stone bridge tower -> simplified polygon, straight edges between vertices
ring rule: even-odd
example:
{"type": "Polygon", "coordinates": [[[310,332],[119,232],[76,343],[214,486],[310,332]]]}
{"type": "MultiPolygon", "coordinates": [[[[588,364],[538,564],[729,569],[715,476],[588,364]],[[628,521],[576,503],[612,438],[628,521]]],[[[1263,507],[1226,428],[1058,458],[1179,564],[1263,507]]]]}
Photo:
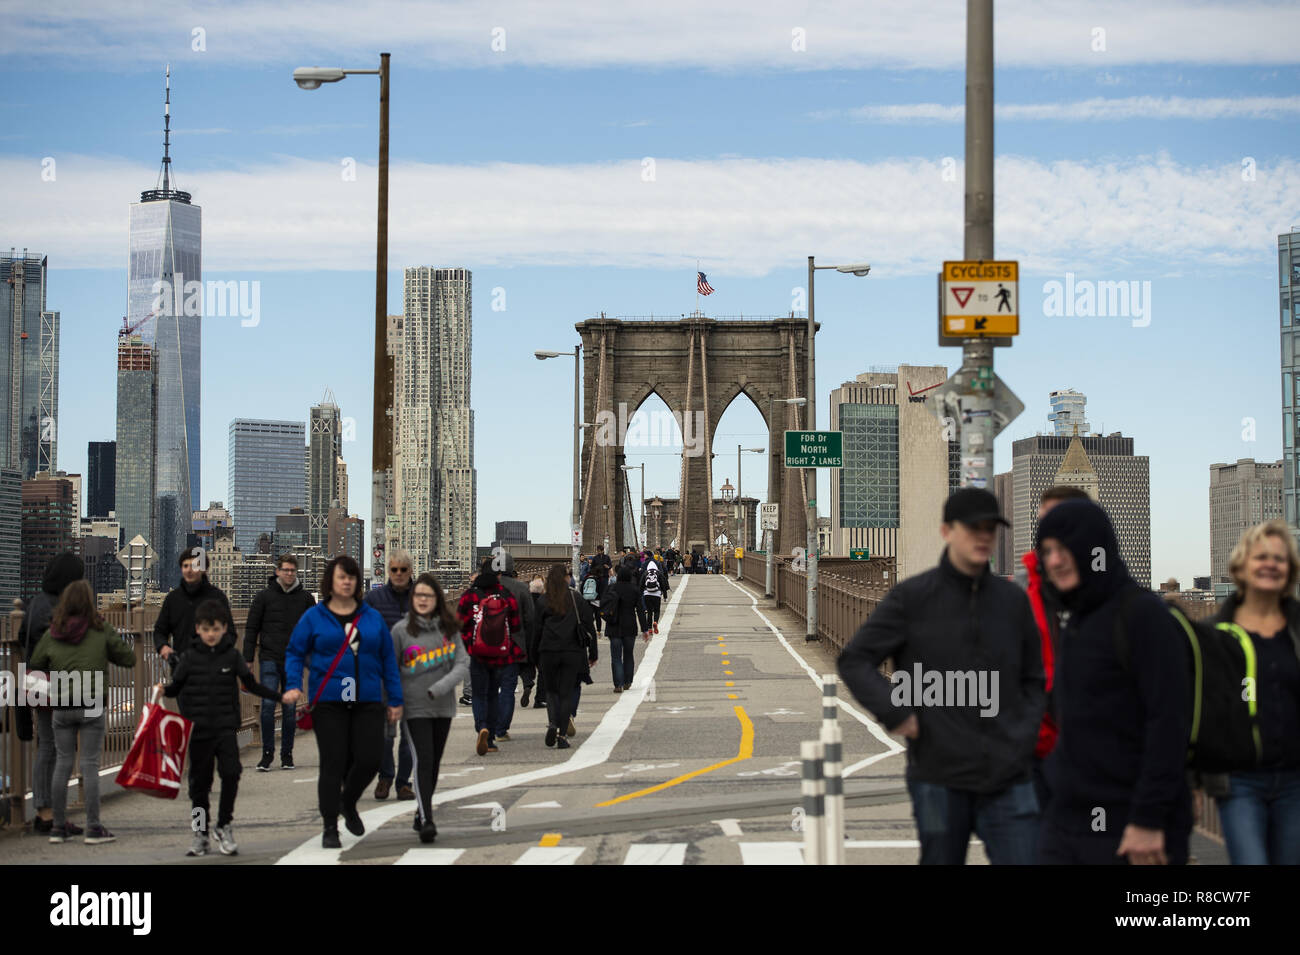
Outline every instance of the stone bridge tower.
{"type": "Polygon", "coordinates": [[[682,460],[678,513],[672,515],[679,552],[710,548],[710,528],[714,526],[712,448],[715,431],[726,409],[742,392],[752,400],[767,424],[768,500],[781,503],[777,552],[785,554],[806,542],[804,471],[784,469],[784,430],[803,427],[805,408],[778,402],[787,397],[806,397],[806,319],[718,320],[695,314],[676,321],[621,320],[602,316],[576,324],[583,345],[584,420],[597,426],[583,429],[581,476],[584,553],[607,540],[613,550],[636,542],[623,540],[622,502],[625,494],[625,447],[662,446],[678,437],[662,428],[628,434],[628,422],[651,393],[658,394],[681,426],[682,460]]]}

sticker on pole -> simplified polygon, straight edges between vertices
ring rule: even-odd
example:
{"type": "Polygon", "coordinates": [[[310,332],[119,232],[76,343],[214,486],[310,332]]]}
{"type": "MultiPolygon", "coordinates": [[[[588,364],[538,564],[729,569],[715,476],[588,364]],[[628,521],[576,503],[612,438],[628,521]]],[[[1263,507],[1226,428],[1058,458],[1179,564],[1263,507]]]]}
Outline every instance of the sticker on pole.
{"type": "Polygon", "coordinates": [[[972,338],[1014,336],[1019,334],[1018,313],[1018,261],[945,261],[941,279],[940,336],[972,338]]]}

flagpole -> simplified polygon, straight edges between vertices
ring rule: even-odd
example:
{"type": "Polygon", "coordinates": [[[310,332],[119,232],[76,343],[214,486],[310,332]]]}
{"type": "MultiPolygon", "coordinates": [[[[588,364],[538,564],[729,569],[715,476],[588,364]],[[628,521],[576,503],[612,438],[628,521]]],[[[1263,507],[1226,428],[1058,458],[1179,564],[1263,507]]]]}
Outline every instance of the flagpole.
{"type": "Polygon", "coordinates": [[[697,315],[700,311],[699,306],[699,300],[700,296],[699,289],[699,261],[697,258],[697,286],[695,308],[697,315]]]}

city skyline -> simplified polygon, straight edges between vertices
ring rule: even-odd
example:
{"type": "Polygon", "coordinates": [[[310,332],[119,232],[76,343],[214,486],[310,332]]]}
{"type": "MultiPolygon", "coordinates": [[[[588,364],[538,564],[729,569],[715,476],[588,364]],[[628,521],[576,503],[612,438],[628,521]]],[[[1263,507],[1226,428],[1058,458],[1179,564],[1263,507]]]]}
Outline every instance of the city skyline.
{"type": "MultiPolygon", "coordinates": [[[[571,348],[573,322],[593,315],[680,315],[693,307],[696,257],[716,290],[706,310],[719,315],[797,313],[804,257],[874,263],[866,283],[818,282],[818,421],[827,421],[830,388],[881,362],[956,366],[956,352],[934,346],[934,271],[961,246],[961,43],[922,53],[880,44],[864,13],[836,32],[810,22],[804,59],[737,53],[747,44],[725,30],[711,53],[618,43],[627,25],[615,16],[607,61],[596,63],[550,31],[548,43],[491,59],[485,39],[460,34],[434,58],[376,24],[361,29],[346,15],[307,41],[285,42],[284,23],[236,51],[236,20],[210,19],[206,52],[168,40],[151,23],[125,45],[133,58],[86,86],[84,73],[36,74],[16,49],[5,71],[43,118],[0,149],[4,181],[33,183],[13,193],[6,243],[50,255],[50,300],[59,302],[65,327],[60,466],[85,474],[85,442],[113,437],[111,419],[81,392],[112,392],[103,356],[118,321],[104,303],[121,299],[122,192],[156,169],[158,71],[167,59],[186,122],[173,135],[183,145],[185,185],[206,207],[204,280],[259,284],[261,315],[206,316],[202,499],[230,499],[219,449],[230,419],[296,417],[328,383],[357,428],[342,450],[353,478],[369,474],[370,343],[357,335],[358,317],[373,313],[374,89],[356,79],[310,95],[295,89],[287,72],[305,61],[368,66],[381,48],[394,51],[390,302],[408,265],[456,262],[475,272],[474,408],[479,434],[511,432],[511,448],[476,449],[479,542],[507,515],[528,518],[533,540],[565,540],[569,521],[568,382],[531,358],[533,348],[571,348]],[[445,90],[441,120],[466,135],[441,139],[420,120],[424,88],[445,90]],[[695,94],[706,122],[670,105],[695,94]],[[57,179],[41,180],[43,157],[57,162],[57,179]],[[85,228],[64,227],[73,209],[85,228]]],[[[998,354],[998,373],[1027,405],[995,445],[999,470],[1010,466],[1011,441],[1045,429],[1049,392],[1069,387],[1087,394],[1093,430],[1131,435],[1151,461],[1153,578],[1206,575],[1205,470],[1211,462],[1282,457],[1277,375],[1258,371],[1277,362],[1277,239],[1297,218],[1295,53],[1277,39],[1294,11],[1240,12],[1221,6],[1174,18],[1164,34],[1143,23],[1095,52],[1087,16],[1060,15],[1035,32],[1014,18],[998,28],[997,254],[1021,260],[1022,336],[998,354]],[[1129,316],[1104,311],[1101,282],[1151,283],[1129,316]],[[1213,48],[1195,33],[1219,10],[1213,48]]],[[[727,445],[761,443],[765,429],[754,406],[742,401],[725,411],[715,444],[714,485],[731,478],[727,445]]],[[[673,449],[649,447],[628,454],[646,467],[646,494],[678,494],[673,449]]],[[[939,9],[923,5],[892,30],[935,26],[939,9]]],[[[113,61],[119,53],[91,39],[88,59],[113,61]]],[[[745,491],[763,495],[766,477],[755,472],[745,491]]]]}

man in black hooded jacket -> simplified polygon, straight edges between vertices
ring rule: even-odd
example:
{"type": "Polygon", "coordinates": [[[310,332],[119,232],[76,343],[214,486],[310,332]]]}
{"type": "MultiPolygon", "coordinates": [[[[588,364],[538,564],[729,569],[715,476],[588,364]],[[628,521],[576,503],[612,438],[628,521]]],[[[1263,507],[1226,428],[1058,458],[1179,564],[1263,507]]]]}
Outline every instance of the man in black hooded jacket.
{"type": "Polygon", "coordinates": [[[1161,598],[1134,582],[1119,554],[1115,533],[1105,512],[1092,501],[1064,500],[1040,520],[1035,541],[1042,565],[1066,608],[1054,687],[1060,736],[1044,767],[1051,795],[1039,840],[1040,863],[1068,864],[1185,864],[1192,824],[1191,796],[1184,769],[1191,725],[1190,669],[1185,639],[1161,598]],[[1120,626],[1125,639],[1115,637],[1120,626]]]}

